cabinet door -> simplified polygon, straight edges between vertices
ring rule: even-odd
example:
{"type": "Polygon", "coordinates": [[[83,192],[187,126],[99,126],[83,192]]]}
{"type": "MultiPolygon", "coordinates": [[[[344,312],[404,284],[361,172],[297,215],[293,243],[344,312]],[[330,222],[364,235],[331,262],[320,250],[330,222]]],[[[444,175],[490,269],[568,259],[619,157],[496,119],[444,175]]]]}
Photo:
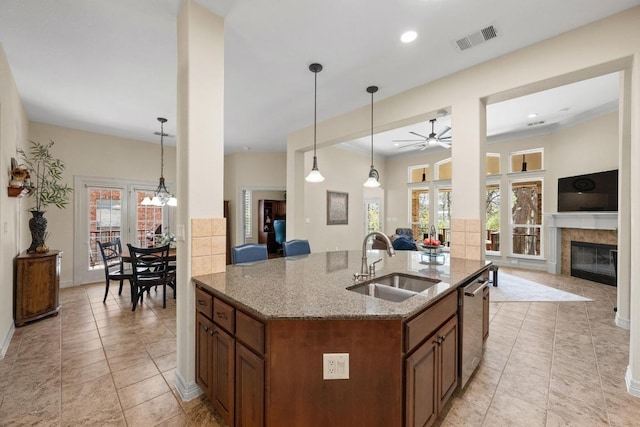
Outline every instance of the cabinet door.
{"type": "Polygon", "coordinates": [[[212,359],[212,370],[211,393],[210,399],[215,406],[229,424],[233,424],[234,406],[234,369],[235,339],[222,329],[214,325],[214,333],[212,337],[213,346],[212,359]]]}
{"type": "Polygon", "coordinates": [[[411,355],[406,360],[405,368],[406,382],[406,420],[407,426],[420,427],[426,427],[431,425],[435,420],[437,416],[437,365],[438,339],[437,334],[434,334],[411,355]]]}
{"type": "Polygon", "coordinates": [[[264,423],[264,360],[245,347],[241,343],[236,343],[236,375],[235,380],[236,414],[235,427],[263,427],[264,423]]]}
{"type": "Polygon", "coordinates": [[[438,411],[441,410],[455,390],[458,383],[458,327],[457,316],[453,316],[437,333],[439,338],[440,344],[438,348],[439,367],[438,392],[438,411]]]}
{"type": "Polygon", "coordinates": [[[196,341],[196,382],[206,396],[211,399],[211,388],[210,386],[212,378],[212,347],[213,343],[212,338],[214,327],[211,321],[210,321],[200,313],[197,313],[196,322],[197,322],[196,341]]]}

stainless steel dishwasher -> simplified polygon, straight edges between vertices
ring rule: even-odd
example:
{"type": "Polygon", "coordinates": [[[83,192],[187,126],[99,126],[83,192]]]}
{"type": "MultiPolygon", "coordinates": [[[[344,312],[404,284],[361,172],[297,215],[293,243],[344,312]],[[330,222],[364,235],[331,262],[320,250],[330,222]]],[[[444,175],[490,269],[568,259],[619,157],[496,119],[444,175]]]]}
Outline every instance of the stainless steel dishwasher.
{"type": "Polygon", "coordinates": [[[461,332],[461,341],[460,364],[461,369],[460,384],[461,388],[465,387],[469,379],[482,359],[483,349],[483,291],[489,284],[487,272],[484,272],[459,288],[460,320],[462,325],[461,332]]]}

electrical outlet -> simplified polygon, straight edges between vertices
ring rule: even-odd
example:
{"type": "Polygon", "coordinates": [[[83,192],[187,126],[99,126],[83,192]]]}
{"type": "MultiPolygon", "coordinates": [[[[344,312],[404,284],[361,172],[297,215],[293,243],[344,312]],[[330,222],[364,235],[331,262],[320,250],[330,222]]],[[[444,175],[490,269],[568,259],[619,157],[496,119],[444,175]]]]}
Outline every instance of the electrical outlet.
{"type": "Polygon", "coordinates": [[[334,379],[349,379],[349,353],[323,353],[323,379],[327,380],[334,379]]]}

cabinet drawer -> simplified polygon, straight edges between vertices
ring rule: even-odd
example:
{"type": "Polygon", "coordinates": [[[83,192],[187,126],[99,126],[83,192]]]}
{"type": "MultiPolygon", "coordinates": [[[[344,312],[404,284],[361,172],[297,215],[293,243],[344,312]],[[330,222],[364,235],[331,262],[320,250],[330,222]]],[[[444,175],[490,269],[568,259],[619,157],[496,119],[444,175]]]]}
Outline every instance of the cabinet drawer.
{"type": "Polygon", "coordinates": [[[214,298],[213,303],[213,321],[227,331],[232,334],[234,333],[235,315],[235,311],[233,307],[229,305],[217,298],[214,298]]]}
{"type": "Polygon", "coordinates": [[[420,314],[406,323],[405,330],[404,351],[408,352],[430,335],[444,323],[448,319],[457,312],[457,308],[458,296],[457,292],[452,292],[442,300],[430,307],[420,314]]]}
{"type": "Polygon", "coordinates": [[[196,310],[201,313],[205,316],[210,319],[212,318],[212,301],[213,297],[209,294],[202,290],[196,287],[196,310]]]}
{"type": "Polygon", "coordinates": [[[237,317],[237,321],[236,338],[255,351],[263,355],[265,351],[264,340],[264,326],[262,323],[243,313],[238,310],[237,317]]]}

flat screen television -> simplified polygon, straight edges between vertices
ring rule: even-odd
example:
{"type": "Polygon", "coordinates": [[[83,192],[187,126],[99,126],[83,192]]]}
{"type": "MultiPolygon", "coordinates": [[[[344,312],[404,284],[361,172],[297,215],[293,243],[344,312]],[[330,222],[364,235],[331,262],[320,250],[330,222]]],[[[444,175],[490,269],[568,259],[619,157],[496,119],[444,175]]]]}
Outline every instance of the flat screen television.
{"type": "Polygon", "coordinates": [[[618,170],[607,171],[576,176],[560,178],[558,180],[558,212],[593,211],[618,211],[618,170]]]}

